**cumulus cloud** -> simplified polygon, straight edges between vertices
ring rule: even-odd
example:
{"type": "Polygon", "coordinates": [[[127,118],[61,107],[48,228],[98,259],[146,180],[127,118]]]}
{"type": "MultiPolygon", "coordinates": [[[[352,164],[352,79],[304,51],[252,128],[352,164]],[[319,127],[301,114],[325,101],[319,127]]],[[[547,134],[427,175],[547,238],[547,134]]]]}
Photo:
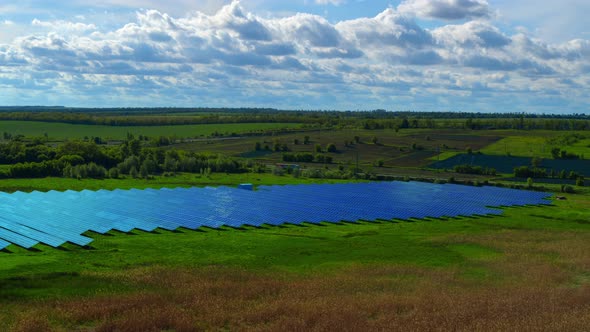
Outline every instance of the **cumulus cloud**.
{"type": "Polygon", "coordinates": [[[178,17],[156,10],[140,10],[134,19],[113,29],[94,24],[71,21],[50,21],[34,20],[35,34],[20,36],[8,44],[0,45],[0,96],[10,104],[9,96],[36,98],[45,92],[47,97],[56,98],[62,93],[64,104],[78,94],[81,103],[94,102],[98,105],[126,106],[177,105],[269,106],[295,108],[361,108],[392,107],[403,102],[404,109],[437,110],[440,105],[456,105],[459,110],[475,105],[483,110],[492,98],[521,100],[534,86],[536,93],[555,93],[578,112],[585,105],[583,92],[590,87],[590,41],[581,38],[556,45],[521,33],[509,34],[488,20],[469,20],[459,24],[445,24],[432,28],[423,27],[403,6],[415,5],[412,11],[433,17],[451,19],[443,11],[431,9],[442,3],[464,9],[460,18],[488,17],[489,9],[486,2],[467,0],[430,1],[429,7],[417,0],[404,2],[400,9],[388,8],[374,17],[361,18],[333,23],[320,16],[302,13],[276,18],[263,17],[247,11],[236,0],[212,14],[197,11],[178,17]],[[35,90],[35,94],[22,94],[23,89],[35,90]],[[114,100],[103,96],[119,96],[114,100]],[[479,98],[477,103],[467,98],[479,98]]]}
{"type": "Polygon", "coordinates": [[[398,6],[398,11],[405,13],[414,14],[421,17],[446,20],[456,20],[480,18],[487,18],[493,15],[486,0],[406,0],[398,6]]]}

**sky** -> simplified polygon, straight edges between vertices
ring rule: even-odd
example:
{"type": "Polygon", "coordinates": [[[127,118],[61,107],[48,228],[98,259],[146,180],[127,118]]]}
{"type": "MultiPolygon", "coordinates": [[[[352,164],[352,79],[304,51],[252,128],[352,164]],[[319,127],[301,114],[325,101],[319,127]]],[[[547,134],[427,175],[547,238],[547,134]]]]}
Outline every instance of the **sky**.
{"type": "Polygon", "coordinates": [[[585,16],[590,12],[590,0],[543,1],[527,0],[297,0],[286,1],[270,0],[99,0],[89,1],[3,0],[0,4],[0,105],[56,105],[76,107],[271,107],[280,109],[426,111],[556,113],[590,113],[590,27],[585,16]]]}

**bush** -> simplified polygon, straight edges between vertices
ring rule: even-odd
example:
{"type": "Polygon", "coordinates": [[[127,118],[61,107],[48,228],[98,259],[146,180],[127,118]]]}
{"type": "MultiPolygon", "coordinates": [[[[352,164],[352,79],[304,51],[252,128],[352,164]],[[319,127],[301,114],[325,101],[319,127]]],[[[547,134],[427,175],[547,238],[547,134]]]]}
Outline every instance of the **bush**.
{"type": "Polygon", "coordinates": [[[110,178],[116,179],[119,178],[119,169],[116,167],[110,168],[108,174],[110,178]]]}
{"type": "Polygon", "coordinates": [[[284,153],[282,157],[282,160],[286,162],[313,162],[314,156],[310,153],[284,153]]]}
{"type": "Polygon", "coordinates": [[[277,166],[273,166],[272,169],[272,174],[275,175],[281,176],[284,175],[285,171],[283,168],[277,166]]]}
{"type": "Polygon", "coordinates": [[[579,176],[576,181],[576,186],[580,186],[580,187],[584,186],[584,178],[583,176],[579,176]]]}
{"type": "Polygon", "coordinates": [[[326,151],[330,153],[334,153],[337,152],[337,149],[335,144],[333,143],[331,143],[327,145],[326,150],[326,151]]]}
{"type": "Polygon", "coordinates": [[[561,192],[568,193],[575,193],[575,191],[573,187],[568,185],[562,185],[561,188],[561,192]]]}
{"type": "Polygon", "coordinates": [[[542,168],[533,168],[526,166],[520,166],[522,167],[518,167],[514,168],[514,174],[516,177],[527,178],[542,178],[547,177],[547,173],[546,169],[542,168]]]}

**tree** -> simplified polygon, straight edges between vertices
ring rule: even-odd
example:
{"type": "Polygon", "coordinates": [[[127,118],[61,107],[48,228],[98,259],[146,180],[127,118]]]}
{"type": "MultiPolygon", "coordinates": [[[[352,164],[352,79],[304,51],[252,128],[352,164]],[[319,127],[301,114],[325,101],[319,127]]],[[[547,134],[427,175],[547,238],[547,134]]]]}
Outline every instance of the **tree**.
{"type": "Polygon", "coordinates": [[[527,184],[528,188],[532,188],[533,186],[533,180],[530,176],[528,179],[527,177],[527,184]]]}
{"type": "Polygon", "coordinates": [[[116,167],[110,168],[108,173],[110,178],[116,179],[119,178],[119,169],[116,167]]]}
{"type": "Polygon", "coordinates": [[[322,148],[320,144],[316,144],[315,147],[315,151],[318,152],[322,152],[322,148]]]}
{"type": "Polygon", "coordinates": [[[337,152],[337,149],[335,144],[333,143],[331,143],[327,145],[326,150],[328,152],[333,153],[337,152]]]}
{"type": "Polygon", "coordinates": [[[584,176],[579,176],[576,181],[576,186],[584,186],[585,182],[584,184],[584,176]]]}
{"type": "Polygon", "coordinates": [[[299,141],[296,137],[293,141],[294,146],[295,145],[298,145],[299,143],[299,141]]]}
{"type": "Polygon", "coordinates": [[[303,144],[307,145],[308,144],[310,143],[310,136],[304,136],[304,139],[303,144]]]}
{"type": "Polygon", "coordinates": [[[371,141],[373,144],[377,144],[378,142],[378,138],[375,136],[373,136],[371,140],[371,141]]]}
{"type": "Polygon", "coordinates": [[[360,137],[358,136],[354,136],[354,141],[356,144],[360,143],[360,137]]]}
{"type": "Polygon", "coordinates": [[[138,176],[138,172],[136,167],[134,166],[130,168],[129,175],[133,178],[137,178],[138,176]]]}
{"type": "Polygon", "coordinates": [[[141,177],[145,179],[147,179],[149,176],[149,170],[147,165],[145,161],[144,162],[141,166],[139,172],[141,177]]]}

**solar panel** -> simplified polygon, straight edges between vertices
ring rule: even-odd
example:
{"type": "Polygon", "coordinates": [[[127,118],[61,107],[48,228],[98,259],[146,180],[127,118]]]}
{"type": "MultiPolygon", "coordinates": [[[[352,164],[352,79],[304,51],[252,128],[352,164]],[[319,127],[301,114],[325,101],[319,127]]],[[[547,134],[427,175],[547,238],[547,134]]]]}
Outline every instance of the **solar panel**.
{"type": "Polygon", "coordinates": [[[0,250],[2,250],[8,247],[11,243],[0,239],[0,250]]]}
{"type": "Polygon", "coordinates": [[[90,231],[105,233],[111,230],[129,232],[134,229],[152,231],[158,228],[174,230],[180,227],[195,229],[203,226],[218,228],[223,226],[240,227],[244,225],[259,226],[263,224],[278,225],[286,223],[294,224],[385,219],[407,220],[411,218],[468,216],[501,214],[502,210],[493,208],[502,206],[550,204],[548,193],[526,191],[492,187],[474,187],[451,184],[435,184],[415,182],[372,182],[367,183],[317,184],[308,185],[260,186],[254,191],[222,186],[218,187],[163,189],[102,190],[32,192],[0,193],[0,250],[12,244],[27,248],[43,243],[56,247],[68,242],[83,246],[89,244],[93,239],[80,234],[90,231]]]}

